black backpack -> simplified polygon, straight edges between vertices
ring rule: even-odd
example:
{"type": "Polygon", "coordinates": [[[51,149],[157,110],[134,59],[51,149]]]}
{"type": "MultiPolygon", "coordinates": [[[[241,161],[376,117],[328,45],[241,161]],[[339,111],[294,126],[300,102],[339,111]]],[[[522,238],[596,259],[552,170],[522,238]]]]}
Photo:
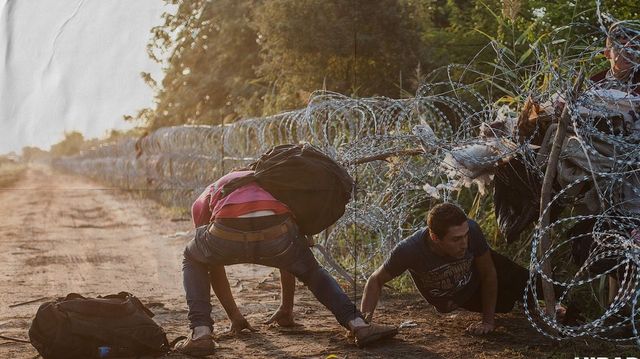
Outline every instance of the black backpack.
{"type": "Polygon", "coordinates": [[[144,355],[160,355],[169,351],[169,346],[165,332],[152,320],[153,314],[134,296],[124,291],[118,294],[95,298],[86,298],[78,294],[72,293],[63,298],[44,303],[40,306],[29,330],[30,341],[44,359],[99,358],[99,351],[109,352],[108,357],[134,357],[144,355]]]}
{"type": "Polygon", "coordinates": [[[346,204],[350,201],[354,180],[342,166],[316,148],[309,144],[293,145],[289,144],[274,147],[263,155],[255,162],[250,165],[250,169],[255,170],[254,174],[232,180],[224,186],[222,190],[223,196],[251,182],[255,182],[281,202],[288,206],[292,212],[302,234],[313,235],[321,232],[334,223],[344,214],[346,204]]]}

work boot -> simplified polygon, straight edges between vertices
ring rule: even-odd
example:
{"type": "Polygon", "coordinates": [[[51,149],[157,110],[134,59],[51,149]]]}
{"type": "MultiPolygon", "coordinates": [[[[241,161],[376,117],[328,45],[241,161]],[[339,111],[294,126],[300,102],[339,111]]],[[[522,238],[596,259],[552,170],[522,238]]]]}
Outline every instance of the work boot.
{"type": "Polygon", "coordinates": [[[173,349],[178,352],[184,354],[198,357],[202,357],[214,354],[217,344],[214,339],[212,335],[207,335],[200,337],[197,339],[193,339],[191,335],[187,338],[183,339],[179,341],[175,344],[173,349]]]}
{"type": "Polygon", "coordinates": [[[358,327],[352,330],[356,345],[361,348],[372,342],[386,338],[390,338],[394,336],[398,333],[398,329],[395,327],[376,324],[368,324],[370,325],[362,326],[358,327]]]}

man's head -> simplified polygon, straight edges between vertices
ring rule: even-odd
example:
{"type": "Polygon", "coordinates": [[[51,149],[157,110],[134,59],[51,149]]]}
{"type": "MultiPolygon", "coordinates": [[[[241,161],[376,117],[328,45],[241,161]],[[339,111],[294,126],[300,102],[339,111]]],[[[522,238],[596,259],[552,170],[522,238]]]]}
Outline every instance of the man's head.
{"type": "Polygon", "coordinates": [[[638,72],[638,66],[640,66],[640,30],[632,29],[620,23],[615,23],[609,28],[606,41],[606,45],[604,53],[610,63],[611,73],[614,77],[620,80],[626,79],[635,72],[638,72]]]}
{"type": "Polygon", "coordinates": [[[456,259],[464,257],[468,246],[468,236],[469,228],[467,216],[461,208],[451,203],[444,203],[434,206],[427,216],[427,225],[429,229],[430,238],[436,249],[439,253],[456,259]]]}

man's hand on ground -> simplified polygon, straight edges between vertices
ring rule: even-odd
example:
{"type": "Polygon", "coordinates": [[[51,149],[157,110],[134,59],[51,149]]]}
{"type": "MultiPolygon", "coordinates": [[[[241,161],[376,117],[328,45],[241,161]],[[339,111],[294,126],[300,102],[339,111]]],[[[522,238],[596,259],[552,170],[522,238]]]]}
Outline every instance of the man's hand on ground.
{"type": "Polygon", "coordinates": [[[475,335],[479,335],[486,334],[493,331],[495,329],[495,325],[493,323],[477,322],[472,324],[467,328],[467,332],[468,332],[475,335]]]}
{"type": "Polygon", "coordinates": [[[233,335],[237,335],[241,333],[242,331],[246,329],[252,332],[256,332],[257,330],[252,327],[244,317],[242,317],[231,321],[233,322],[229,331],[229,334],[233,335]]]}
{"type": "Polygon", "coordinates": [[[276,323],[282,327],[289,327],[298,326],[301,324],[296,323],[294,319],[292,311],[280,308],[264,323],[267,324],[276,323]]]}

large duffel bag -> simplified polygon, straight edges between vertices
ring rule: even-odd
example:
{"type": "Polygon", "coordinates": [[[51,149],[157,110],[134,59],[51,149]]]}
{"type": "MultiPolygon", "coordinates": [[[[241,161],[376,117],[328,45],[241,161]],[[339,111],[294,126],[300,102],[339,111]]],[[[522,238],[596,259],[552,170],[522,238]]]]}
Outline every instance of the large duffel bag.
{"type": "Polygon", "coordinates": [[[162,355],[170,349],[164,330],[152,319],[153,315],[134,295],[124,292],[96,298],[86,298],[78,294],[72,293],[63,298],[41,304],[29,330],[30,341],[44,359],[61,359],[111,357],[133,357],[145,355],[162,355]]]}

